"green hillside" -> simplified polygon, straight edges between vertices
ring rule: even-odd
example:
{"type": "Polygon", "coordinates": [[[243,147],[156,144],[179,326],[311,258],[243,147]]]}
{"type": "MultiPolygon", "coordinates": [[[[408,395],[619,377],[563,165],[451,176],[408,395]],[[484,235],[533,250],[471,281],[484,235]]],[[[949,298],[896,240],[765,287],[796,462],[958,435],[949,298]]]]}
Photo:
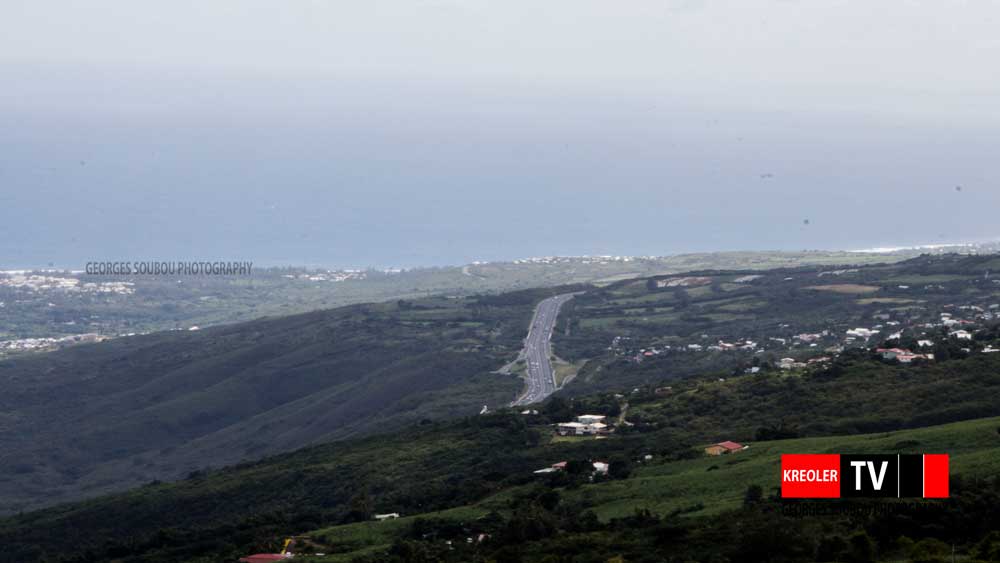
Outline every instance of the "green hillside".
{"type": "Polygon", "coordinates": [[[517,355],[535,304],[551,291],[541,290],[491,296],[457,299],[438,298],[356,306],[194,331],[173,331],[116,340],[0,362],[0,379],[5,383],[0,405],[0,510],[7,513],[127,488],[158,479],[176,479],[206,467],[226,465],[336,439],[392,430],[428,419],[476,414],[485,403],[493,407],[507,405],[520,390],[520,379],[492,373],[517,355]]]}
{"type": "MultiPolygon", "coordinates": [[[[995,270],[998,260],[995,256],[922,256],[901,263],[855,267],[807,267],[766,270],[704,270],[653,278],[625,280],[589,291],[565,304],[554,337],[555,352],[565,360],[585,363],[569,391],[577,394],[618,389],[713,372],[727,377],[735,368],[774,367],[781,358],[805,360],[844,347],[846,330],[862,327],[878,329],[871,345],[900,330],[912,347],[917,339],[941,337],[941,314],[970,315],[965,307],[974,306],[986,311],[1000,302],[1000,287],[989,273],[995,270]],[[739,344],[753,342],[749,349],[717,350],[719,343],[739,344]],[[805,343],[796,338],[803,333],[815,335],[815,339],[805,343]]],[[[941,356],[946,350],[933,350],[941,356]]],[[[862,338],[855,346],[866,344],[862,338]]]]}
{"type": "MultiPolygon", "coordinates": [[[[971,479],[995,476],[1000,470],[1000,418],[987,418],[913,430],[863,435],[755,442],[749,450],[728,456],[718,457],[701,456],[693,459],[662,462],[656,460],[637,466],[630,478],[583,485],[574,489],[560,489],[561,503],[592,512],[604,523],[627,518],[640,510],[660,515],[675,515],[694,523],[722,513],[739,510],[744,504],[747,488],[757,485],[765,491],[780,491],[780,455],[787,453],[922,453],[945,452],[950,453],[950,469],[953,479],[971,479]]],[[[396,541],[409,537],[411,529],[425,521],[433,521],[438,528],[461,527],[494,513],[510,518],[512,500],[518,493],[527,494],[534,485],[525,485],[515,490],[508,490],[472,505],[435,512],[406,516],[386,522],[365,522],[322,529],[306,534],[314,541],[337,553],[326,557],[310,557],[308,561],[347,562],[360,556],[388,552],[396,541]]]]}
{"type": "MultiPolygon", "coordinates": [[[[720,382],[710,378],[692,380],[665,397],[649,390],[618,398],[609,394],[548,401],[537,416],[509,412],[422,424],[398,432],[312,447],[250,463],[194,474],[181,482],[152,484],[125,493],[29,513],[0,522],[0,541],[21,560],[60,561],[226,561],[248,552],[272,549],[282,535],[307,533],[326,554],[377,549],[384,544],[416,541],[420,549],[437,549],[444,545],[422,537],[465,539],[470,533],[513,534],[546,541],[533,547],[540,554],[557,549],[557,540],[580,520],[586,523],[585,531],[613,547],[621,543],[613,528],[640,508],[649,510],[658,524],[682,525],[685,535],[731,518],[752,484],[759,486],[765,499],[775,484],[776,454],[793,451],[837,451],[848,446],[859,451],[942,451],[956,455],[955,467],[968,476],[992,475],[996,468],[1000,421],[990,419],[925,429],[906,428],[933,425],[941,418],[959,420],[979,411],[1000,415],[994,396],[1000,381],[1000,356],[981,355],[936,365],[896,367],[870,358],[854,358],[835,369],[793,376],[777,374],[747,375],[720,382]],[[635,421],[605,439],[553,437],[551,423],[594,411],[635,421]],[[724,438],[747,440],[744,435],[794,430],[802,437],[791,441],[750,440],[751,450],[723,458],[703,459],[700,446],[724,438]],[[376,513],[398,512],[406,516],[440,512],[415,533],[407,521],[342,528],[329,527],[368,520],[376,513]],[[882,432],[854,438],[831,435],[850,419],[852,404],[874,409],[863,418],[882,432]],[[590,459],[615,463],[615,479],[591,485],[582,471],[590,459]],[[814,410],[811,423],[777,428],[775,422],[798,415],[802,405],[830,403],[814,410]],[[532,472],[562,460],[578,469],[541,478],[532,472]],[[515,531],[525,521],[541,529],[515,531]],[[402,529],[403,537],[383,532],[402,529]],[[556,501],[559,508],[540,510],[556,501]]],[[[973,526],[960,538],[964,543],[978,541],[981,529],[973,526]]],[[[639,537],[637,546],[648,548],[648,538],[639,537]]],[[[375,553],[376,562],[389,556],[375,553]]]]}
{"type": "MultiPolygon", "coordinates": [[[[79,553],[99,560],[166,561],[203,557],[212,560],[266,547],[278,535],[365,519],[373,512],[419,513],[470,506],[535,481],[531,472],[559,460],[614,459],[627,464],[650,454],[656,462],[688,459],[700,444],[729,439],[750,442],[896,431],[1000,415],[1000,403],[994,400],[1000,381],[1000,286],[987,273],[998,264],[995,256],[927,256],[897,264],[854,268],[812,267],[764,271],[708,271],[618,282],[601,287],[571,287],[459,298],[441,297],[356,306],[193,331],[169,331],[0,361],[5,393],[0,399],[0,509],[9,514],[86,497],[94,500],[26,514],[0,525],[0,536],[23,554],[49,554],[54,562],[79,553]],[[535,303],[553,292],[581,291],[560,315],[553,350],[580,371],[535,417],[508,413],[469,418],[485,404],[495,410],[514,398],[522,381],[496,371],[517,357],[535,303]],[[550,443],[551,425],[590,411],[627,421],[607,440],[561,439],[550,443]],[[919,349],[936,357],[904,364],[880,356],[872,349],[884,345],[919,349]],[[847,336],[853,327],[866,327],[871,336],[847,336]],[[968,328],[964,339],[951,332],[968,328]]],[[[712,515],[730,504],[721,501],[683,506],[664,496],[650,509],[712,515]]],[[[608,517],[627,513],[630,503],[587,511],[608,517]]]]}

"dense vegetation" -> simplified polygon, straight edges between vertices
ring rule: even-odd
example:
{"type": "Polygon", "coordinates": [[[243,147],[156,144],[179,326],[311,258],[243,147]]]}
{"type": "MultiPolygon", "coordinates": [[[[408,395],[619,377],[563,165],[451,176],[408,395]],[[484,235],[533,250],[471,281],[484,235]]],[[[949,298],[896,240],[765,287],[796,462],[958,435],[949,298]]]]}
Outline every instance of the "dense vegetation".
{"type": "Polygon", "coordinates": [[[994,525],[995,482],[979,478],[998,470],[996,420],[923,432],[920,428],[999,415],[1000,354],[982,353],[1000,341],[1000,286],[988,273],[1000,267],[997,256],[945,257],[853,269],[799,268],[762,272],[718,271],[617,282],[599,288],[578,286],[458,298],[398,300],[200,330],[151,334],[0,362],[6,393],[0,400],[0,491],[7,511],[143,485],[128,492],[24,514],[0,522],[0,538],[11,561],[226,561],[248,552],[274,549],[280,535],[309,532],[313,547],[339,561],[549,561],[664,560],[667,547],[681,560],[741,561],[775,548],[775,560],[933,558],[945,541],[972,555],[993,553],[983,526],[994,525]],[[903,523],[882,519],[789,520],[772,500],[774,461],[783,448],[865,447],[882,438],[876,451],[908,451],[918,443],[965,454],[960,494],[945,505],[971,514],[935,530],[930,519],[903,523]],[[567,304],[556,331],[557,372],[578,371],[574,380],[534,416],[510,412],[470,417],[486,403],[494,410],[510,402],[521,386],[516,378],[495,372],[517,356],[534,305],[547,294],[586,290],[567,304]],[[626,420],[609,439],[555,438],[550,425],[586,412],[626,420]],[[902,365],[872,352],[877,345],[913,345],[927,337],[938,359],[902,365]],[[701,459],[698,445],[726,439],[755,442],[752,454],[719,463],[701,459]],[[426,516],[372,527],[367,520],[380,511],[426,516]],[[945,317],[975,328],[976,338],[958,340],[942,322],[945,317]],[[845,330],[858,326],[886,329],[873,339],[845,340],[845,330]],[[610,475],[593,478],[588,469],[591,460],[609,461],[610,475]],[[567,460],[567,471],[540,478],[531,472],[567,460]],[[756,341],[750,349],[724,351],[713,343],[756,341]],[[779,357],[799,360],[795,369],[777,369],[779,357]],[[802,362],[819,354],[829,356],[813,366],[802,362]],[[786,543],[788,529],[803,539],[786,543]]]}
{"type": "MultiPolygon", "coordinates": [[[[1000,470],[1000,419],[859,437],[808,438],[865,428],[882,432],[999,412],[991,400],[1000,378],[1000,357],[983,355],[936,366],[895,366],[865,357],[849,358],[828,370],[807,375],[748,375],[721,382],[708,378],[673,387],[668,396],[645,390],[619,398],[609,395],[551,400],[534,416],[505,413],[467,418],[456,422],[429,422],[401,433],[325,445],[220,470],[200,472],[176,484],[153,484],[130,492],[14,517],[0,524],[0,540],[16,561],[228,561],[248,552],[272,549],[283,534],[305,533],[336,560],[387,561],[605,561],[619,555],[631,561],[695,560],[748,561],[768,552],[789,561],[811,561],[821,549],[844,554],[851,552],[852,537],[864,530],[874,558],[916,548],[903,539],[954,542],[968,552],[987,536],[988,526],[996,524],[996,483],[979,479],[1000,470]],[[969,476],[947,504],[903,519],[869,518],[797,519],[782,514],[772,499],[778,453],[790,451],[842,451],[846,448],[856,451],[949,451],[958,473],[969,476]],[[633,423],[607,439],[555,439],[548,424],[581,412],[623,413],[633,423]],[[704,459],[696,445],[763,431],[804,436],[788,442],[755,442],[744,458],[704,459]],[[427,516],[388,524],[349,524],[382,512],[427,516]],[[585,462],[596,459],[613,462],[611,475],[591,483],[585,462]],[[531,471],[558,461],[571,461],[569,471],[540,478],[531,471]],[[491,539],[449,548],[479,534],[491,539]],[[802,409],[815,409],[807,420],[802,409]]],[[[925,543],[919,549],[937,549],[939,543],[925,543]]]]}
{"type": "Polygon", "coordinates": [[[349,561],[364,563],[500,562],[649,563],[699,561],[745,563],[765,561],[871,563],[877,561],[909,561],[923,563],[953,562],[956,550],[964,561],[1000,561],[1000,536],[995,529],[1000,520],[1000,480],[992,479],[957,480],[951,500],[920,505],[902,505],[887,514],[869,503],[854,503],[850,508],[862,516],[798,517],[794,505],[764,494],[754,485],[745,490],[743,506],[727,513],[708,517],[685,517],[683,510],[662,515],[639,509],[630,515],[601,521],[579,501],[564,499],[558,491],[539,488],[509,503],[507,517],[495,511],[467,523],[446,519],[417,519],[375,554],[340,557],[310,558],[306,561],[349,561]],[[467,538],[487,538],[469,543],[467,538]]]}
{"type": "Polygon", "coordinates": [[[647,389],[630,397],[630,420],[640,427],[662,428],[681,427],[712,440],[747,440],[804,436],[847,435],[919,427],[988,416],[1000,416],[1000,405],[993,396],[1000,387],[1000,358],[995,355],[977,355],[964,360],[921,366],[891,365],[860,353],[845,355],[829,366],[802,377],[771,373],[731,378],[725,381],[692,380],[672,385],[666,396],[657,396],[647,389]]]}
{"type": "Polygon", "coordinates": [[[492,407],[507,405],[521,389],[518,378],[491,373],[517,355],[535,303],[550,292],[539,290],[461,299],[440,298],[357,306],[195,331],[175,331],[121,339],[0,362],[4,392],[0,399],[0,496],[4,512],[136,486],[155,479],[175,479],[206,467],[228,464],[345,437],[392,430],[427,419],[474,414],[486,403],[492,407]]]}
{"type": "MultiPolygon", "coordinates": [[[[87,345],[44,356],[16,357],[0,363],[7,392],[0,400],[0,444],[10,453],[0,461],[0,513],[133,487],[153,479],[173,479],[205,467],[233,463],[332,439],[391,429],[426,418],[457,416],[508,403],[518,390],[516,378],[491,375],[514,357],[537,299],[561,288],[469,297],[400,300],[192,331],[176,331],[117,339],[97,346],[87,345]]],[[[845,328],[883,316],[913,321],[955,296],[984,304],[995,298],[998,286],[984,276],[995,257],[926,257],[897,264],[835,270],[830,267],[702,272],[690,286],[668,286],[677,276],[622,281],[586,291],[566,304],[555,339],[555,352],[573,363],[556,365],[559,379],[580,372],[564,392],[567,396],[636,387],[697,374],[716,373],[725,376],[754,361],[772,365],[778,349],[756,358],[745,352],[688,352],[685,344],[753,337],[771,348],[771,337],[827,328],[838,336],[845,328]],[[834,284],[864,285],[878,290],[860,295],[815,289],[834,284]],[[673,348],[643,362],[632,361],[637,348],[673,348]],[[608,347],[618,335],[625,338],[620,345],[608,347]]],[[[731,255],[716,259],[757,267],[773,263],[775,257],[731,255]]],[[[206,288],[187,283],[183,297],[200,301],[206,288]]],[[[233,295],[249,296],[262,289],[251,280],[233,295]]],[[[676,257],[671,264],[701,264],[705,257],[676,257]]],[[[665,266],[666,262],[650,260],[635,267],[665,266]]],[[[486,272],[498,265],[481,265],[469,274],[486,272]]],[[[811,261],[832,259],[818,253],[811,261]]],[[[837,343],[831,335],[823,345],[837,343]]]]}

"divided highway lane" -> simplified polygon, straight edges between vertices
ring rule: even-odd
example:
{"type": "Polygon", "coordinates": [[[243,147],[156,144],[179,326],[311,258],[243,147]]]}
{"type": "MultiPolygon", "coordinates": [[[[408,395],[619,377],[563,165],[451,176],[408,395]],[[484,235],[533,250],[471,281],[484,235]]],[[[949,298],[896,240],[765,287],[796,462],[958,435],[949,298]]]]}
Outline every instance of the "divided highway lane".
{"type": "Polygon", "coordinates": [[[539,402],[556,391],[553,368],[550,361],[551,353],[551,338],[560,308],[576,294],[570,293],[547,298],[540,302],[536,308],[520,358],[526,360],[526,387],[523,393],[512,405],[516,406],[539,402]]]}

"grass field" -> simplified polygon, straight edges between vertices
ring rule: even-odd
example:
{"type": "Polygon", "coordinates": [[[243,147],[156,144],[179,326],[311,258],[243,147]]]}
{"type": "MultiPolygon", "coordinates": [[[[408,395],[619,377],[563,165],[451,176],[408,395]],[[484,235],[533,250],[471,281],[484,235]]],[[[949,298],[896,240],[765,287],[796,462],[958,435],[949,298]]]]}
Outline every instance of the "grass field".
{"type": "Polygon", "coordinates": [[[913,285],[945,283],[964,280],[973,279],[974,276],[962,275],[940,274],[922,275],[917,274],[913,275],[907,275],[891,277],[884,280],[887,283],[892,283],[913,285]]]}
{"type": "MultiPolygon", "coordinates": [[[[702,456],[689,460],[661,463],[655,459],[637,467],[630,478],[582,486],[574,490],[561,490],[564,502],[575,503],[593,511],[604,521],[633,514],[636,509],[645,509],[663,515],[678,511],[686,517],[711,515],[739,508],[749,485],[760,485],[767,494],[780,487],[780,455],[790,453],[949,453],[951,475],[984,476],[995,474],[1000,468],[1000,418],[986,418],[920,429],[853,436],[800,439],[753,443],[749,449],[738,453],[716,457],[702,456]]],[[[361,554],[385,549],[418,518],[431,518],[461,522],[478,518],[494,510],[504,514],[511,497],[529,486],[508,489],[474,505],[418,515],[412,515],[386,522],[366,522],[317,530],[308,536],[333,547],[327,557],[305,559],[309,561],[342,562],[361,554]]]]}
{"type": "Polygon", "coordinates": [[[561,386],[570,378],[574,377],[587,361],[579,361],[572,363],[557,358],[553,363],[555,382],[557,386],[561,386]]]}
{"type": "Polygon", "coordinates": [[[826,291],[843,294],[864,294],[876,292],[880,289],[878,286],[873,286],[857,284],[833,284],[829,285],[818,285],[805,287],[804,289],[816,290],[819,291],[826,291]]]}
{"type": "Polygon", "coordinates": [[[922,301],[912,299],[900,298],[885,297],[883,298],[870,298],[860,299],[855,302],[859,305],[867,305],[879,303],[884,304],[901,304],[918,303],[922,301]]]}
{"type": "Polygon", "coordinates": [[[767,493],[780,488],[780,454],[801,453],[947,453],[951,456],[951,474],[988,475],[1000,470],[1000,418],[989,418],[921,429],[846,437],[814,438],[755,443],[746,451],[728,455],[660,464],[653,464],[639,469],[633,478],[583,487],[578,494],[589,497],[598,516],[603,519],[625,516],[640,508],[663,514],[703,504],[703,509],[690,511],[690,515],[713,514],[737,508],[741,504],[745,490],[751,485],[760,485],[767,493]]]}

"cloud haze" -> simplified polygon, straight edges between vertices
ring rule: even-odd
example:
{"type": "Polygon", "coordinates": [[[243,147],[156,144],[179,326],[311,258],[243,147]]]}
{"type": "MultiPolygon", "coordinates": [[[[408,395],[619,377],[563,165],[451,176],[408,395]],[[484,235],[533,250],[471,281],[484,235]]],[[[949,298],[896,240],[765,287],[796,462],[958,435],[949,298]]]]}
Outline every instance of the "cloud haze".
{"type": "Polygon", "coordinates": [[[1000,123],[1000,85],[992,69],[1000,55],[995,29],[1000,5],[981,2],[647,2],[346,2],[292,1],[140,2],[128,1],[48,2],[6,1],[0,28],[0,261],[23,264],[123,257],[245,256],[259,261],[355,265],[430,264],[560,253],[654,253],[731,248],[832,248],[992,237],[1000,196],[993,148],[1000,123]]]}

